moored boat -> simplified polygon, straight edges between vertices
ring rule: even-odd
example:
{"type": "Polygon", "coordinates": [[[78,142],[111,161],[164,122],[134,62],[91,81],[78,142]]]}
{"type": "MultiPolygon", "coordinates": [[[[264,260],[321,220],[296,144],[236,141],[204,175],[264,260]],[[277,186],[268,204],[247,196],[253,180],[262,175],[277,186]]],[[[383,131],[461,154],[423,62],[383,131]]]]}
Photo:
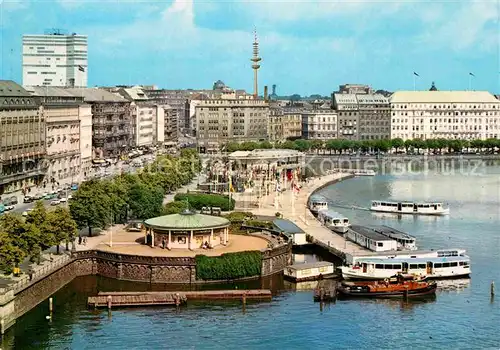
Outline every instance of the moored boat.
{"type": "Polygon", "coordinates": [[[437,279],[444,278],[452,278],[465,277],[469,276],[471,272],[470,265],[470,259],[467,255],[426,257],[420,258],[415,255],[409,257],[401,257],[384,258],[383,256],[361,257],[354,257],[355,262],[350,266],[344,266],[340,267],[343,279],[374,280],[384,279],[399,273],[426,276],[424,277],[437,279]]]}
{"type": "Polygon", "coordinates": [[[337,292],[339,297],[386,298],[407,298],[418,297],[435,294],[437,287],[437,283],[433,281],[420,280],[412,276],[400,274],[384,280],[365,282],[341,282],[337,287],[337,292]]]}
{"type": "Polygon", "coordinates": [[[377,173],[373,170],[369,169],[358,169],[354,171],[354,175],[357,176],[375,176],[376,174],[377,173]]]}
{"type": "Polygon", "coordinates": [[[312,196],[309,200],[308,207],[311,212],[315,215],[317,215],[320,211],[327,210],[328,210],[328,204],[327,200],[323,197],[319,196],[312,196]]]}
{"type": "Polygon", "coordinates": [[[442,203],[437,202],[419,203],[410,202],[406,202],[384,201],[377,200],[371,202],[370,211],[400,214],[425,215],[448,215],[450,210],[444,207],[442,203]]]}
{"type": "Polygon", "coordinates": [[[338,233],[344,234],[348,229],[351,225],[348,218],[345,216],[331,210],[323,210],[318,213],[318,220],[324,225],[331,230],[338,233]]]}

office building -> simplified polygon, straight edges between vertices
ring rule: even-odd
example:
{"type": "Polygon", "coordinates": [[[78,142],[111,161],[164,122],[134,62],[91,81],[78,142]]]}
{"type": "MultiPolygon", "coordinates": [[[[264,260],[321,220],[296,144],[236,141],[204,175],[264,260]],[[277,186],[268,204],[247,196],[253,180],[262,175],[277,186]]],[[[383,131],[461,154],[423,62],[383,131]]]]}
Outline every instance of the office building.
{"type": "Polygon", "coordinates": [[[397,91],[390,97],[391,113],[391,138],[414,139],[433,139],[437,138],[454,139],[477,139],[500,138],[500,102],[491,93],[484,91],[438,91],[433,84],[434,89],[427,91],[397,91]]]}
{"type": "Polygon", "coordinates": [[[230,100],[223,99],[219,100],[201,100],[196,107],[196,116],[198,145],[202,151],[212,152],[218,150],[220,146],[232,142],[257,141],[267,140],[269,111],[269,104],[262,100],[230,100]]]}
{"type": "Polygon", "coordinates": [[[312,140],[328,140],[337,138],[337,112],[330,109],[315,109],[317,110],[304,111],[301,113],[302,121],[302,138],[312,140]]]}
{"type": "Polygon", "coordinates": [[[32,187],[40,184],[46,171],[46,165],[43,161],[45,154],[45,120],[39,98],[33,96],[21,86],[12,81],[0,80],[0,195],[11,193],[22,190],[26,195],[32,187]]]}
{"type": "Polygon", "coordinates": [[[23,35],[23,86],[81,87],[87,87],[87,36],[74,34],[68,35],[64,35],[57,32],[46,35],[23,35]]]}

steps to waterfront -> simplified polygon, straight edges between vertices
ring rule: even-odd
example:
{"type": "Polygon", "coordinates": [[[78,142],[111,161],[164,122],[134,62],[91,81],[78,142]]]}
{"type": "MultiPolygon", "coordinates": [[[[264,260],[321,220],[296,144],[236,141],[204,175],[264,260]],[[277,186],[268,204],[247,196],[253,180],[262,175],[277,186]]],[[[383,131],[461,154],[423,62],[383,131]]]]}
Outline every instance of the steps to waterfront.
{"type": "Polygon", "coordinates": [[[272,294],[270,290],[257,289],[255,290],[224,290],[202,291],[194,291],[172,292],[168,291],[162,292],[101,292],[96,296],[92,296],[88,298],[88,306],[97,308],[102,307],[108,307],[106,308],[117,307],[146,306],[177,305],[184,304],[188,301],[194,300],[199,301],[228,300],[241,300],[244,302],[251,300],[268,301],[272,299],[272,294]]]}

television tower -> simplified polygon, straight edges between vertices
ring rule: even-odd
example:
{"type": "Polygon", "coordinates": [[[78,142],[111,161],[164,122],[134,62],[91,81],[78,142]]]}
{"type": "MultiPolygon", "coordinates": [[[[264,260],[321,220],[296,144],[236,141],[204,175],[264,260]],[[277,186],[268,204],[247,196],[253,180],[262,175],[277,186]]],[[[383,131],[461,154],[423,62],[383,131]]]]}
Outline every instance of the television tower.
{"type": "Polygon", "coordinates": [[[260,67],[260,63],[261,59],[259,56],[259,45],[256,30],[254,27],[254,33],[253,52],[253,56],[251,59],[252,63],[253,61],[252,68],[254,72],[254,99],[258,99],[258,70],[260,67]]]}

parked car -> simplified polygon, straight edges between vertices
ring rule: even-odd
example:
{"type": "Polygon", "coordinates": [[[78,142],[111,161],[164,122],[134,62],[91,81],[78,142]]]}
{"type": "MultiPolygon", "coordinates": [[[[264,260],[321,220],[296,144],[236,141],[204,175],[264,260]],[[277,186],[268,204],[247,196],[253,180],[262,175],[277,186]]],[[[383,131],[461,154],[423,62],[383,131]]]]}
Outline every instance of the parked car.
{"type": "Polygon", "coordinates": [[[15,207],[14,205],[8,205],[4,207],[4,210],[7,211],[13,210],[15,207]]]}
{"type": "Polygon", "coordinates": [[[3,204],[6,205],[14,205],[18,204],[18,200],[16,196],[12,196],[8,198],[3,201],[3,204]]]}
{"type": "Polygon", "coordinates": [[[66,203],[68,199],[64,197],[62,198],[60,198],[59,201],[61,203],[66,203]]]}
{"type": "Polygon", "coordinates": [[[33,198],[33,200],[37,201],[35,200],[39,200],[43,199],[43,194],[39,194],[35,195],[31,198],[33,198]]]}
{"type": "Polygon", "coordinates": [[[23,200],[23,203],[30,203],[34,201],[35,199],[34,197],[30,196],[25,196],[23,200]]]}
{"type": "Polygon", "coordinates": [[[50,205],[53,206],[59,205],[61,203],[59,199],[55,199],[51,201],[50,205]]]}
{"type": "Polygon", "coordinates": [[[142,229],[142,223],[140,222],[134,222],[128,225],[130,226],[127,227],[127,231],[132,232],[140,232],[142,229]]]}

